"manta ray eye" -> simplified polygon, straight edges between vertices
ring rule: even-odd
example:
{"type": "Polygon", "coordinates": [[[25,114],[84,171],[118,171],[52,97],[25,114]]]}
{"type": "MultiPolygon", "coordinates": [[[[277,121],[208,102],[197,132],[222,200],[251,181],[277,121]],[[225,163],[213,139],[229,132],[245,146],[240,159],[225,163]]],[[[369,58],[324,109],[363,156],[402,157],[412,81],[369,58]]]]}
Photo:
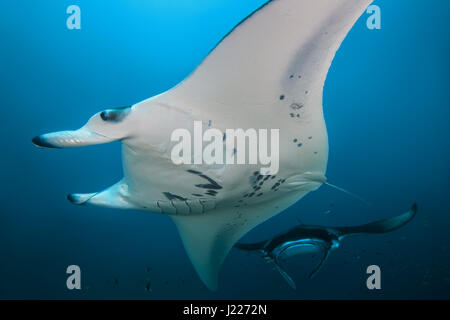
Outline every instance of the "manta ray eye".
{"type": "Polygon", "coordinates": [[[102,112],[101,111],[100,117],[101,117],[103,121],[114,122],[119,122],[123,120],[128,114],[132,108],[129,106],[125,107],[122,107],[113,109],[109,109],[102,112]]]}

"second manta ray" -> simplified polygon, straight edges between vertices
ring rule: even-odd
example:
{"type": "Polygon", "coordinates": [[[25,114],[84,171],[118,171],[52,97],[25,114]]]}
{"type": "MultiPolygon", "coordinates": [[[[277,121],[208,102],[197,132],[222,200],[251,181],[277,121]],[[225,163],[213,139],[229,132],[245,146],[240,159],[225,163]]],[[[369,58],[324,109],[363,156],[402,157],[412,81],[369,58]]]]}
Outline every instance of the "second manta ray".
{"type": "MultiPolygon", "coordinates": [[[[328,138],[322,108],[323,87],[331,63],[344,38],[372,0],[271,0],[257,10],[232,30],[209,54],[191,75],[175,87],[168,91],[128,107],[107,109],[96,114],[80,129],[43,134],[34,138],[33,143],[39,147],[52,148],[78,147],[122,141],[123,178],[105,191],[71,194],[68,198],[73,204],[92,205],[121,209],[140,210],[169,215],[176,225],[188,255],[201,279],[211,289],[216,289],[219,270],[227,254],[239,238],[254,227],[289,207],[310,192],[327,182],[325,175],[328,158],[328,138]],[[177,129],[187,130],[194,138],[194,123],[200,123],[205,127],[224,132],[228,129],[258,129],[279,130],[279,169],[276,174],[264,175],[259,164],[204,164],[196,158],[179,166],[172,161],[171,152],[181,141],[171,141],[172,133],[177,129]]],[[[156,47],[150,50],[164,50],[156,47]]],[[[178,52],[183,55],[183,47],[178,52]]]]}
{"type": "Polygon", "coordinates": [[[269,240],[252,243],[237,243],[235,247],[242,250],[249,251],[258,251],[268,262],[273,262],[275,267],[292,288],[296,290],[296,286],[292,278],[280,267],[280,262],[294,256],[311,253],[322,253],[323,257],[315,269],[310,273],[310,277],[314,276],[326,260],[332,250],[338,248],[345,237],[355,234],[367,234],[386,233],[397,229],[403,226],[413,219],[417,211],[417,206],[415,203],[409,211],[400,215],[390,218],[358,226],[346,227],[329,227],[300,225],[269,240]]]}

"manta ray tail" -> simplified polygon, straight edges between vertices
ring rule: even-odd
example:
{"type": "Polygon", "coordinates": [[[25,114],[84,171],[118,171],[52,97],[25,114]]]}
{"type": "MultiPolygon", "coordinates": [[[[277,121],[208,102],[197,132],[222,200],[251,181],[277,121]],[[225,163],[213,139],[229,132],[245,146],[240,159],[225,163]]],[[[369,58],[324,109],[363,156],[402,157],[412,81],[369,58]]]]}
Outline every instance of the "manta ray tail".
{"type": "Polygon", "coordinates": [[[417,204],[413,204],[410,210],[400,215],[359,226],[351,227],[338,227],[333,229],[337,230],[341,236],[345,236],[350,234],[363,233],[385,233],[393,231],[403,226],[413,219],[417,212],[417,204]]]}
{"type": "Polygon", "coordinates": [[[328,182],[325,182],[326,185],[337,190],[342,192],[370,206],[371,204],[363,198],[356,194],[342,188],[328,182]]]}

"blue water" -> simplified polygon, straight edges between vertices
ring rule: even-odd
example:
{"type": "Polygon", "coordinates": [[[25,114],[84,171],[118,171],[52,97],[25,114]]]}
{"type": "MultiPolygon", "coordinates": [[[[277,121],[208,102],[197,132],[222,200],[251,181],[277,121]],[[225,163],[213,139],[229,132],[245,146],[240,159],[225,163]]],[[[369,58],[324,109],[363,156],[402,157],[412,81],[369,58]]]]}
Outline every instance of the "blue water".
{"type": "Polygon", "coordinates": [[[1,48],[0,52],[1,142],[0,298],[243,298],[306,299],[450,298],[450,178],[449,155],[450,2],[444,0],[426,1],[417,0],[403,1],[376,0],[382,11],[382,30],[366,29],[366,14],[357,22],[338,52],[329,73],[324,92],[324,109],[330,140],[328,177],[331,182],[359,194],[372,203],[369,207],[329,187],[321,187],[281,214],[261,225],[247,235],[246,240],[260,239],[287,229],[297,223],[297,216],[306,224],[344,225],[357,224],[402,213],[415,201],[419,206],[418,215],[410,224],[390,234],[349,238],[330,258],[316,278],[311,280],[307,276],[319,258],[307,256],[287,261],[286,268],[297,283],[297,291],[291,290],[279,275],[258,257],[233,250],[225,261],[220,276],[220,290],[212,293],[201,283],[185,253],[176,229],[168,217],[143,212],[72,206],[65,197],[68,193],[98,191],[118,181],[122,175],[119,143],[67,150],[44,150],[35,148],[29,139],[38,134],[81,126],[93,114],[105,108],[132,104],[171,88],[189,74],[216,43],[236,24],[265,0],[199,0],[97,1],[4,0],[0,7],[1,48]],[[67,291],[65,269],[70,264],[80,265],[82,272],[82,291],[67,291]],[[380,265],[382,273],[382,290],[366,289],[366,267],[372,264],[380,265]],[[82,30],[66,29],[66,7],[78,4],[82,12],[82,30]],[[150,281],[151,291],[144,289],[150,281]]]}

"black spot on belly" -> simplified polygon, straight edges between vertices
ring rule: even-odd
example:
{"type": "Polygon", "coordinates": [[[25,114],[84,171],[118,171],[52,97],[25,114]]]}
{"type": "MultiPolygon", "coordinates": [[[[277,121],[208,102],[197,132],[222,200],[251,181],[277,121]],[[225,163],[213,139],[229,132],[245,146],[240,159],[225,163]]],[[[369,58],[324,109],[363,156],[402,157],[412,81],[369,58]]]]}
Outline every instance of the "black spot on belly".
{"type": "Polygon", "coordinates": [[[198,175],[202,174],[201,173],[201,172],[194,170],[187,170],[187,172],[198,175]]]}
{"type": "Polygon", "coordinates": [[[302,146],[302,143],[298,143],[297,146],[300,147],[302,146]]]}
{"type": "Polygon", "coordinates": [[[216,181],[205,175],[202,174],[199,176],[207,180],[213,185],[216,187],[212,188],[213,189],[222,189],[222,185],[221,187],[216,181]]]}
{"type": "Polygon", "coordinates": [[[217,185],[209,184],[199,184],[195,185],[196,187],[206,189],[214,189],[218,190],[222,189],[222,187],[217,185]]]}
{"type": "Polygon", "coordinates": [[[208,190],[206,193],[207,195],[216,196],[217,192],[217,191],[212,190],[208,190]]]}
{"type": "Polygon", "coordinates": [[[186,201],[187,199],[183,197],[173,194],[169,192],[163,192],[164,196],[170,201],[171,200],[175,200],[175,199],[177,200],[186,201]]]}
{"type": "Polygon", "coordinates": [[[303,104],[299,103],[292,103],[290,106],[290,108],[294,110],[298,110],[302,108],[303,106],[303,104]]]}
{"type": "Polygon", "coordinates": [[[282,94],[279,98],[280,100],[284,100],[285,96],[283,95],[282,94]]]}
{"type": "Polygon", "coordinates": [[[198,197],[202,197],[202,195],[201,194],[197,194],[195,193],[191,195],[198,197]]]}
{"type": "Polygon", "coordinates": [[[290,75],[289,79],[290,77],[290,79],[294,78],[294,75],[290,75]]]}
{"type": "Polygon", "coordinates": [[[221,186],[215,181],[209,177],[205,175],[193,170],[189,170],[189,172],[194,173],[198,175],[209,182],[209,184],[200,184],[194,185],[197,187],[207,189],[212,189],[217,190],[222,189],[222,186],[221,186]],[[193,171],[195,172],[192,172],[193,171]]]}
{"type": "Polygon", "coordinates": [[[308,137],[309,140],[313,139],[312,138],[312,136],[308,137]]]}
{"type": "Polygon", "coordinates": [[[298,139],[297,140],[296,138],[292,140],[294,141],[292,142],[297,143],[298,139]]]}

